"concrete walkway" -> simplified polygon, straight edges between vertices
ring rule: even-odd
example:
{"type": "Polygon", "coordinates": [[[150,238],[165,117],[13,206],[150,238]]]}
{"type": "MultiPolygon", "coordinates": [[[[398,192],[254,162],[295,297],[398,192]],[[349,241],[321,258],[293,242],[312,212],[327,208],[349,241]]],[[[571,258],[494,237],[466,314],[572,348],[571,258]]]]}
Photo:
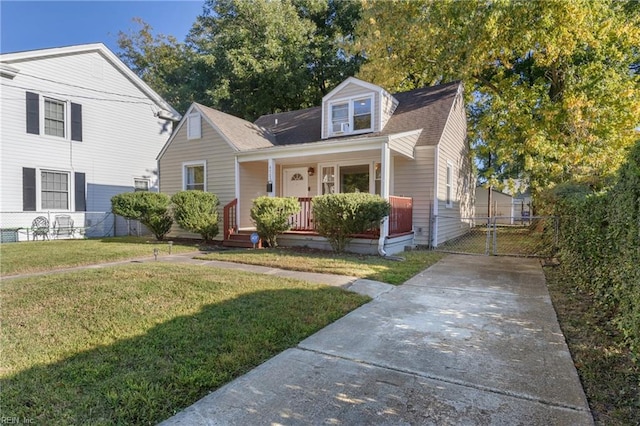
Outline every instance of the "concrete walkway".
{"type": "MultiPolygon", "coordinates": [[[[548,294],[539,261],[531,259],[450,255],[401,286],[389,288],[380,283],[373,300],[303,341],[296,348],[287,350],[197,402],[160,425],[435,425],[592,425],[593,420],[548,294]]],[[[363,280],[356,280],[344,285],[352,286],[363,280]]],[[[305,279],[299,272],[294,277],[305,279]]]]}

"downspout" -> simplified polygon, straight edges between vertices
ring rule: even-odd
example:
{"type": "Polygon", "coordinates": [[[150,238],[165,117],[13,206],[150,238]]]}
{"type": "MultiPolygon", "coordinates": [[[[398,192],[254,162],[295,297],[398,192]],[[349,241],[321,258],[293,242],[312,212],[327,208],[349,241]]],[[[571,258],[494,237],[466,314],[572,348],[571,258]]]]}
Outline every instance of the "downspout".
{"type": "MultiPolygon", "coordinates": [[[[385,200],[389,201],[390,172],[389,174],[390,160],[390,151],[388,139],[382,144],[381,163],[381,195],[385,200]]],[[[382,221],[380,228],[380,235],[378,243],[378,254],[383,257],[388,256],[384,248],[389,229],[389,218],[387,215],[382,221]]]]}
{"type": "Polygon", "coordinates": [[[435,146],[434,154],[435,152],[434,165],[434,195],[433,214],[432,227],[433,225],[431,236],[432,234],[432,239],[431,244],[432,248],[437,247],[438,235],[438,222],[439,206],[438,201],[439,181],[438,177],[439,171],[439,144],[435,146]]]}

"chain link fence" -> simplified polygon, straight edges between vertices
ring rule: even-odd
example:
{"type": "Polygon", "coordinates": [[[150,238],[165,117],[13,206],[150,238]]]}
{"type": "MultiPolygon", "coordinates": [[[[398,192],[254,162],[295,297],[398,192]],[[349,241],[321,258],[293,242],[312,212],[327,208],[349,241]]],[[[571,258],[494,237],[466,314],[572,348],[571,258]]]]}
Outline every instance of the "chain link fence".
{"type": "Polygon", "coordinates": [[[67,212],[36,211],[32,212],[0,212],[0,242],[4,243],[24,241],[31,241],[38,237],[51,239],[56,238],[94,238],[135,235],[136,236],[149,235],[149,231],[137,221],[128,220],[109,212],[67,212]],[[63,234],[57,232],[57,224],[63,215],[70,219],[72,224],[71,229],[63,234]],[[38,219],[39,231],[34,233],[36,218],[43,218],[47,220],[38,219]],[[44,222],[44,229],[41,228],[44,222]]]}
{"type": "Polygon", "coordinates": [[[450,239],[434,248],[434,250],[451,253],[535,257],[551,257],[555,254],[558,243],[558,217],[548,216],[530,217],[526,216],[518,217],[478,217],[466,218],[438,216],[437,220],[439,232],[446,232],[446,230],[455,230],[458,236],[450,239]]]}

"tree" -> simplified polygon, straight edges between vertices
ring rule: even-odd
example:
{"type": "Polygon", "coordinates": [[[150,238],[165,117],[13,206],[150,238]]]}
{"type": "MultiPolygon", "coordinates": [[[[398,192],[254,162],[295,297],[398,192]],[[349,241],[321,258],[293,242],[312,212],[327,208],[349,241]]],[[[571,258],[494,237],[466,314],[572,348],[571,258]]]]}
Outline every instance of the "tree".
{"type": "Polygon", "coordinates": [[[637,73],[640,39],[640,11],[630,2],[576,0],[572,1],[490,1],[417,0],[409,2],[367,1],[356,35],[356,48],[365,53],[368,61],[361,69],[359,77],[381,85],[392,91],[402,91],[446,81],[461,79],[465,84],[469,110],[471,142],[477,156],[480,178],[489,184],[498,185],[509,179],[525,179],[531,186],[534,193],[565,180],[585,181],[596,188],[605,185],[623,161],[627,148],[632,145],[640,118],[640,87],[637,73]]]}
{"type": "Polygon", "coordinates": [[[152,27],[140,19],[135,17],[134,21],[141,27],[137,32],[129,33],[119,32],[118,43],[121,50],[117,56],[179,112],[184,113],[193,101],[202,101],[203,99],[195,89],[199,76],[198,69],[194,67],[195,58],[192,50],[183,43],[179,43],[174,37],[161,34],[154,36],[152,27]]]}
{"type": "Polygon", "coordinates": [[[306,108],[319,104],[323,96],[347,77],[356,73],[363,59],[361,55],[347,53],[343,46],[352,43],[354,26],[360,17],[361,3],[336,0],[207,0],[203,8],[203,14],[197,18],[185,43],[179,43],[172,37],[160,35],[154,36],[151,26],[139,20],[141,27],[137,33],[120,33],[119,45],[122,50],[121,59],[149,84],[180,111],[185,111],[191,101],[195,101],[252,121],[263,114],[306,108]]]}
{"type": "Polygon", "coordinates": [[[210,241],[217,235],[219,231],[217,210],[219,203],[218,197],[212,193],[196,190],[186,190],[178,192],[171,197],[171,201],[174,207],[174,216],[176,223],[184,229],[201,235],[205,241],[210,241]]]}
{"type": "Polygon", "coordinates": [[[113,213],[131,220],[138,220],[150,230],[158,240],[162,241],[164,237],[170,230],[173,223],[173,219],[169,211],[170,198],[165,194],[152,192],[131,192],[116,195],[111,198],[112,208],[113,213]]]}

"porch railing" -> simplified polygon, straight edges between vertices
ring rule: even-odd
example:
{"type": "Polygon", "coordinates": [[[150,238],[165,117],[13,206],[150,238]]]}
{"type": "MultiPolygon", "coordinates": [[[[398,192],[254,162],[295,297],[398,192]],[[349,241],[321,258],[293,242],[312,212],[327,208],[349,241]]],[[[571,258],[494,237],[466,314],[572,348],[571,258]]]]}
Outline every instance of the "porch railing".
{"type": "Polygon", "coordinates": [[[312,197],[297,197],[300,205],[300,210],[297,214],[290,216],[289,222],[291,225],[291,231],[315,231],[315,224],[313,220],[312,209],[312,197]]]}
{"type": "MultiPolygon", "coordinates": [[[[409,197],[402,197],[390,196],[389,200],[391,207],[389,219],[389,235],[394,235],[411,232],[413,227],[412,222],[412,212],[413,200],[409,197]]],[[[300,209],[299,213],[291,216],[289,222],[291,225],[291,231],[304,232],[315,232],[315,224],[313,219],[312,202],[312,197],[299,197],[300,209]]],[[[379,230],[377,227],[366,234],[377,235],[379,230]]]]}
{"type": "Polygon", "coordinates": [[[224,238],[225,240],[229,239],[230,235],[237,232],[237,206],[238,200],[234,198],[231,202],[224,206],[223,211],[224,238]]]}
{"type": "Polygon", "coordinates": [[[389,220],[389,234],[393,235],[411,232],[413,229],[412,221],[413,211],[413,200],[409,197],[390,196],[389,201],[391,205],[389,220]]]}

